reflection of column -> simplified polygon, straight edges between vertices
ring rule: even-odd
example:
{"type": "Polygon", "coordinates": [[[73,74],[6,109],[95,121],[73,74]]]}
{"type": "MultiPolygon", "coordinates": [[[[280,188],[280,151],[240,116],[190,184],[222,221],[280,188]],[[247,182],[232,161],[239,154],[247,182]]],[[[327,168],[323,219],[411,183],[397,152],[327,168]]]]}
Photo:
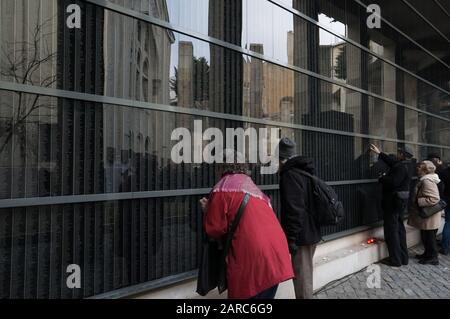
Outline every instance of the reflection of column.
{"type": "MultiPolygon", "coordinates": [[[[397,139],[405,140],[405,117],[407,110],[402,106],[397,105],[393,107],[396,109],[396,125],[395,125],[397,133],[397,139]]],[[[395,100],[399,101],[404,103],[405,97],[405,88],[404,84],[405,78],[405,74],[402,70],[395,68],[395,76],[396,76],[394,85],[396,90],[395,95],[395,100]]],[[[395,61],[400,64],[402,64],[398,62],[401,61],[403,54],[402,50],[400,48],[396,50],[396,57],[395,61]]]]}
{"type": "MultiPolygon", "coordinates": [[[[370,119],[369,124],[369,134],[377,136],[382,136],[397,137],[396,123],[397,119],[397,109],[396,105],[377,98],[369,98],[370,119]]],[[[368,90],[375,93],[391,99],[396,99],[396,73],[395,68],[374,57],[370,57],[369,68],[369,85],[368,90]]],[[[387,39],[381,39],[382,42],[379,43],[372,41],[368,44],[380,54],[393,61],[395,60],[395,53],[394,44],[390,45],[387,39]]],[[[393,143],[387,143],[382,145],[384,150],[389,153],[396,153],[396,145],[393,143]]]]}
{"type": "MultiPolygon", "coordinates": [[[[242,114],[243,59],[241,54],[214,45],[210,45],[210,81],[209,86],[210,108],[212,111],[238,114],[242,114]]],[[[210,36],[235,44],[240,46],[242,37],[242,0],[223,0],[219,1],[209,1],[209,15],[208,32],[210,36]]]]}
{"type": "MultiPolygon", "coordinates": [[[[362,56],[364,53],[358,47],[351,45],[346,45],[346,67],[347,83],[357,87],[361,87],[362,56]]],[[[345,90],[346,94],[346,101],[345,106],[346,112],[353,115],[355,133],[358,132],[362,133],[361,122],[362,115],[364,108],[362,104],[362,94],[359,93],[352,90],[345,90]]],[[[351,39],[355,39],[359,42],[361,38],[360,26],[361,22],[358,15],[350,14],[347,17],[347,27],[348,37],[351,39]]],[[[361,155],[365,147],[360,139],[355,139],[355,155],[361,155]]]]}
{"type": "MultiPolygon", "coordinates": [[[[419,120],[419,113],[414,111],[405,110],[405,125],[404,123],[405,131],[405,140],[412,141],[419,141],[419,135],[422,130],[422,125],[419,120]]],[[[404,103],[408,105],[417,105],[417,79],[411,76],[404,77],[404,97],[405,95],[404,103]]]]}
{"type": "MultiPolygon", "coordinates": [[[[425,110],[434,114],[440,115],[447,117],[450,111],[450,97],[447,95],[425,83],[423,81],[419,81],[417,85],[417,105],[426,105],[425,110]]],[[[425,116],[423,113],[419,118],[424,125],[421,131],[423,141],[431,144],[448,145],[448,141],[450,140],[450,123],[431,116],[425,116]]],[[[447,69],[443,68],[440,63],[433,63],[426,66],[415,66],[418,71],[418,75],[426,79],[433,78],[435,83],[439,86],[448,90],[450,87],[450,74],[447,69]]],[[[441,149],[442,154],[442,158],[446,160],[450,159],[450,149],[441,149]]],[[[449,55],[443,60],[448,63],[450,62],[449,55]]],[[[433,149],[433,151],[438,151],[437,149],[433,149]]]]}
{"type": "Polygon", "coordinates": [[[293,57],[294,51],[294,32],[292,31],[288,31],[287,34],[287,48],[288,60],[288,64],[293,65],[294,65],[294,55],[293,57]]]}
{"type": "MultiPolygon", "coordinates": [[[[426,116],[422,115],[426,124],[423,128],[423,138],[426,143],[442,145],[448,145],[448,137],[449,123],[431,116],[426,116]]],[[[419,85],[419,89],[422,88],[422,93],[428,91],[426,99],[427,111],[439,115],[443,103],[444,103],[442,95],[438,90],[432,88],[428,85],[421,83],[419,85]]]]}
{"type": "MultiPolygon", "coordinates": [[[[334,52],[335,50],[333,45],[324,45],[319,47],[319,69],[321,74],[327,76],[331,78],[333,76],[332,71],[332,65],[336,64],[331,62],[334,57],[334,52]]],[[[319,110],[323,112],[328,110],[335,109],[336,105],[334,105],[333,97],[333,93],[335,85],[325,81],[320,81],[320,101],[319,110]]]]}
{"type": "MultiPolygon", "coordinates": [[[[295,17],[294,21],[293,48],[293,61],[296,66],[316,72],[318,71],[317,61],[319,40],[317,28],[304,20],[295,17]]],[[[310,113],[318,106],[314,104],[318,98],[313,95],[317,95],[318,91],[313,89],[313,79],[297,72],[295,73],[294,88],[295,122],[301,123],[302,114],[310,113]]],[[[294,8],[309,15],[317,19],[318,12],[314,7],[314,1],[310,0],[293,0],[293,4],[294,8]]]]}
{"type": "MultiPolygon", "coordinates": [[[[450,140],[450,124],[446,121],[438,119],[432,116],[421,114],[420,118],[421,130],[421,141],[427,143],[441,145],[448,145],[448,141],[450,140]]],[[[417,84],[417,105],[426,105],[425,110],[434,114],[446,116],[450,110],[448,106],[450,102],[449,98],[444,94],[421,81],[417,84]]],[[[426,70],[428,72],[433,72],[436,74],[440,74],[441,68],[436,68],[435,65],[426,70]]],[[[446,149],[442,149],[443,153],[443,159],[448,160],[450,151],[446,149]]],[[[445,88],[445,77],[442,77],[440,86],[445,88]]],[[[439,151],[435,149],[432,151],[439,151]]]]}
{"type": "MultiPolygon", "coordinates": [[[[280,108],[284,101],[290,101],[291,108],[290,112],[293,114],[294,78],[294,71],[269,63],[262,63],[263,75],[263,81],[262,108],[263,116],[276,121],[280,120],[285,122],[292,123],[293,119],[292,117],[286,115],[283,120],[283,112],[280,108]]],[[[292,64],[293,54],[293,33],[291,30],[287,35],[288,40],[287,47],[288,56],[292,64]]]]}
{"type": "MultiPolygon", "coordinates": [[[[264,76],[263,63],[261,60],[254,58],[251,59],[250,82],[250,116],[258,118],[262,118],[263,116],[262,99],[264,87],[264,76]]],[[[263,44],[250,44],[250,50],[257,53],[264,54],[263,44]]]]}
{"type": "MultiPolygon", "coordinates": [[[[280,121],[286,123],[292,123],[293,105],[293,99],[290,95],[289,97],[285,97],[281,100],[280,105],[280,121]]],[[[289,137],[290,139],[294,139],[294,130],[292,129],[286,128],[282,128],[281,131],[281,136],[285,137],[289,137]]]]}
{"type": "MultiPolygon", "coordinates": [[[[58,132],[53,135],[51,143],[57,167],[52,180],[52,195],[104,193],[104,119],[103,104],[64,99],[58,99],[58,132]]],[[[80,2],[83,20],[81,29],[67,29],[66,24],[66,7],[74,1],[58,1],[58,58],[57,65],[58,89],[82,92],[99,95],[104,95],[104,11],[91,4],[80,2]]],[[[57,270],[68,264],[81,262],[95,278],[111,278],[114,270],[94,266],[100,264],[113,264],[113,251],[112,226],[105,218],[101,205],[90,206],[78,205],[74,207],[55,207],[50,214],[55,222],[51,242],[54,251],[63,252],[62,254],[54,254],[54,260],[49,272],[57,275],[57,270]],[[70,224],[63,223],[66,210],[70,212],[72,220],[70,224]],[[102,231],[101,240],[95,235],[102,231]],[[103,225],[94,229],[93,225],[103,225]],[[65,237],[71,232],[71,236],[65,237]]],[[[61,283],[64,279],[55,275],[50,282],[50,298],[71,298],[75,296],[82,297],[82,291],[74,292],[61,283]]],[[[95,294],[94,282],[88,279],[83,287],[85,294],[95,294]]]]}
{"type": "Polygon", "coordinates": [[[193,86],[194,82],[193,75],[193,47],[192,42],[179,41],[178,74],[178,81],[177,85],[178,93],[178,105],[184,107],[189,107],[193,106],[193,86]]]}
{"type": "MultiPolygon", "coordinates": [[[[100,172],[93,171],[99,168],[99,163],[94,163],[94,159],[100,161],[102,157],[103,145],[102,133],[103,121],[102,105],[96,107],[92,104],[76,101],[60,100],[58,106],[58,114],[61,133],[62,152],[60,156],[60,172],[66,181],[74,181],[65,183],[56,192],[64,194],[71,194],[86,193],[95,191],[102,192],[103,179],[100,172]],[[84,123],[77,116],[86,112],[89,119],[87,123],[93,127],[86,129],[80,126],[84,123]],[[88,181],[80,181],[84,164],[87,159],[91,172],[85,175],[88,181]],[[83,136],[84,131],[90,136],[83,136]],[[91,143],[85,141],[96,141],[91,143]]],[[[104,18],[103,11],[96,10],[94,6],[87,4],[82,8],[85,17],[86,25],[82,30],[83,36],[78,36],[77,31],[65,27],[65,14],[59,14],[58,45],[58,52],[65,52],[58,55],[58,88],[63,90],[80,91],[93,94],[103,95],[104,88],[103,37],[103,24],[104,18]]],[[[60,2],[59,11],[64,13],[64,9],[71,1],[60,2]]]]}
{"type": "MultiPolygon", "coordinates": [[[[319,73],[318,57],[319,57],[319,36],[318,27],[299,18],[294,18],[294,30],[293,57],[295,65],[313,72],[319,73]]],[[[319,106],[319,82],[315,78],[306,76],[296,72],[294,76],[294,123],[303,123],[314,126],[316,121],[316,116],[319,106]]],[[[295,139],[298,145],[298,151],[307,156],[317,158],[318,135],[310,132],[295,130],[295,139]]],[[[313,0],[293,0],[293,7],[298,10],[317,20],[319,11],[318,12],[317,2],[313,0]]]]}
{"type": "MultiPolygon", "coordinates": [[[[385,102],[384,103],[383,111],[384,115],[384,130],[380,135],[392,137],[397,137],[397,106],[391,103],[385,102]]],[[[391,99],[396,100],[396,69],[390,65],[386,63],[382,63],[383,76],[382,87],[383,96],[391,99]]],[[[395,61],[395,44],[386,44],[384,47],[384,55],[388,60],[395,61]]],[[[390,152],[395,153],[396,150],[395,147],[389,150],[387,148],[386,151],[390,152]]],[[[391,143],[387,144],[395,145],[391,143]]]]}
{"type": "MultiPolygon", "coordinates": [[[[282,69],[281,72],[283,72],[282,80],[282,84],[283,92],[286,92],[284,97],[281,98],[280,106],[280,121],[288,123],[294,123],[294,86],[295,86],[294,82],[295,72],[286,69],[282,69]]],[[[288,64],[294,65],[294,31],[287,31],[287,46],[288,64]]],[[[297,130],[285,128],[281,128],[281,136],[289,137],[289,138],[294,140],[296,139],[295,134],[297,130]]]]}

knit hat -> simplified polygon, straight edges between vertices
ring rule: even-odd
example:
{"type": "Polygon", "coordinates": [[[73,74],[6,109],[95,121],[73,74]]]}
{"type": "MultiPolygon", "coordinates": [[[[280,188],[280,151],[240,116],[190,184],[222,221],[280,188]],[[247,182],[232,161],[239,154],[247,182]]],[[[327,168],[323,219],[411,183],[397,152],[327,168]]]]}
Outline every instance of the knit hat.
{"type": "Polygon", "coordinates": [[[435,152],[431,152],[433,153],[429,153],[427,157],[428,160],[432,160],[432,159],[436,158],[440,160],[441,158],[440,154],[435,152]]]}
{"type": "Polygon", "coordinates": [[[404,154],[406,158],[412,158],[413,156],[413,152],[411,148],[405,145],[406,146],[400,147],[399,146],[398,151],[403,154],[404,154]]]}
{"type": "Polygon", "coordinates": [[[285,137],[280,140],[279,145],[279,158],[283,160],[284,159],[288,159],[296,155],[296,143],[286,137],[285,137]]]}

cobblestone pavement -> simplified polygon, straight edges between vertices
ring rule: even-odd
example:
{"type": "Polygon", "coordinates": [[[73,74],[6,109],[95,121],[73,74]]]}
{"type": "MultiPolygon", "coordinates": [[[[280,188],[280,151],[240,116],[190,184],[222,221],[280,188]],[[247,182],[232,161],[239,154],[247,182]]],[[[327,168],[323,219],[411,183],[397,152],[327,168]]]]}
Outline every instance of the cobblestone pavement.
{"type": "Polygon", "coordinates": [[[440,266],[426,265],[422,265],[413,257],[418,253],[423,253],[422,247],[418,246],[410,249],[410,260],[409,265],[396,269],[377,262],[373,268],[365,268],[361,271],[341,279],[338,281],[330,284],[315,293],[315,298],[320,299],[429,299],[450,299],[450,255],[447,256],[439,255],[440,266]],[[379,288],[368,288],[368,277],[370,287],[375,283],[373,274],[376,267],[380,265],[379,288]]]}

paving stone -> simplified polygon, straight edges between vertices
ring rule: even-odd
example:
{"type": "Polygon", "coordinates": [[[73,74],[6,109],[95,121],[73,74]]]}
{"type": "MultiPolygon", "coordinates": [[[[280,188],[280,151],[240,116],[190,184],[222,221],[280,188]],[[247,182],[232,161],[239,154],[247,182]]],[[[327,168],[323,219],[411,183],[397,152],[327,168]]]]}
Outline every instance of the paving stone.
{"type": "Polygon", "coordinates": [[[360,272],[351,277],[336,283],[329,289],[315,296],[319,299],[351,299],[355,298],[362,299],[387,299],[422,299],[437,298],[450,299],[450,256],[440,256],[440,266],[426,265],[420,265],[412,256],[422,253],[423,249],[419,246],[409,250],[411,258],[409,265],[401,267],[400,269],[395,269],[379,263],[381,270],[381,289],[371,289],[366,286],[367,274],[364,272],[360,272]]]}

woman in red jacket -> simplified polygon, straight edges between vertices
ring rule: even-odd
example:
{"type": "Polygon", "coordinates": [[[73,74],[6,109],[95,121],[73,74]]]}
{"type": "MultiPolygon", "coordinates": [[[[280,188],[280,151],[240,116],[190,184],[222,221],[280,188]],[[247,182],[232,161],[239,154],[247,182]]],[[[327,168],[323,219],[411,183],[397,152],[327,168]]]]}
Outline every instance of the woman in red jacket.
{"type": "Polygon", "coordinates": [[[228,298],[235,299],[245,299],[249,298],[264,299],[274,299],[278,284],[294,277],[287,241],[285,235],[271,206],[269,198],[257,187],[246,173],[244,166],[237,164],[228,166],[221,179],[214,187],[210,194],[209,200],[202,198],[200,202],[204,213],[203,225],[208,236],[218,240],[224,239],[231,224],[246,193],[250,193],[250,198],[234,235],[230,249],[227,256],[227,274],[228,298]]]}

